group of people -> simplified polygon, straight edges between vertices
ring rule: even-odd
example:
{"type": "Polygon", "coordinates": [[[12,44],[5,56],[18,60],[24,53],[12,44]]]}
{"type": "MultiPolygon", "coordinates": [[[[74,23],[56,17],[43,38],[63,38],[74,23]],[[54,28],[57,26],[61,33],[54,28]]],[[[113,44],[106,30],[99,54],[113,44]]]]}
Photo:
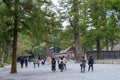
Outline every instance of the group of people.
{"type": "MultiPolygon", "coordinates": [[[[57,60],[58,66],[58,68],[61,72],[66,69],[66,65],[67,61],[65,57],[63,55],[61,58],[60,56],[57,60]]],[[[81,73],[85,73],[86,63],[87,61],[83,55],[80,61],[81,73]]],[[[42,59],[41,61],[38,57],[38,59],[35,59],[33,60],[34,68],[36,68],[36,63],[38,67],[38,69],[40,64],[44,65],[45,64],[45,60],[42,59]]],[[[92,56],[91,55],[88,59],[88,71],[92,70],[93,71],[94,58],[93,60],[92,56]]],[[[21,68],[23,68],[24,63],[26,68],[27,66],[28,68],[28,58],[21,58],[20,60],[21,68]]],[[[54,73],[56,70],[56,60],[53,56],[52,58],[51,65],[51,69],[54,73]]]]}
{"type": "MultiPolygon", "coordinates": [[[[81,71],[81,73],[85,73],[86,64],[87,60],[86,62],[84,55],[80,61],[81,71]]],[[[90,68],[93,72],[93,68],[94,60],[91,55],[88,59],[88,64],[89,68],[88,66],[88,71],[90,71],[90,68]]]]}
{"type": "Polygon", "coordinates": [[[21,67],[22,69],[23,67],[24,63],[26,68],[27,66],[28,68],[28,58],[25,58],[21,57],[19,61],[20,61],[21,67]]]}
{"type": "MultiPolygon", "coordinates": [[[[59,57],[57,61],[58,65],[58,69],[62,72],[65,68],[66,70],[66,65],[67,61],[65,57],[63,56],[64,57],[59,57]]],[[[85,70],[87,61],[84,56],[83,56],[80,61],[81,73],[85,73],[85,70]]],[[[93,60],[92,56],[91,55],[88,59],[88,71],[91,71],[89,70],[93,71],[94,58],[93,60]]],[[[52,63],[51,69],[53,72],[56,71],[56,61],[54,57],[52,59],[51,65],[52,63]]]]}
{"type": "Polygon", "coordinates": [[[35,59],[33,60],[34,68],[36,68],[36,63],[38,67],[38,69],[40,64],[44,65],[45,64],[45,60],[43,59],[40,60],[39,58],[37,59],[35,59]]]}
{"type": "MultiPolygon", "coordinates": [[[[58,69],[62,72],[65,68],[66,70],[66,65],[67,61],[65,57],[63,56],[64,57],[59,57],[57,61],[58,65],[58,69]]],[[[53,72],[56,71],[56,61],[54,57],[52,59],[51,65],[52,63],[51,69],[53,72]]]]}
{"type": "MultiPolygon", "coordinates": [[[[37,64],[38,67],[38,69],[40,64],[43,65],[45,64],[45,60],[43,59],[40,60],[39,58],[35,58],[34,60],[33,58],[33,64],[35,69],[37,64]]],[[[28,59],[28,58],[21,57],[19,60],[21,67],[22,68],[23,68],[25,64],[25,67],[28,67],[28,62],[30,62],[28,59]]]]}

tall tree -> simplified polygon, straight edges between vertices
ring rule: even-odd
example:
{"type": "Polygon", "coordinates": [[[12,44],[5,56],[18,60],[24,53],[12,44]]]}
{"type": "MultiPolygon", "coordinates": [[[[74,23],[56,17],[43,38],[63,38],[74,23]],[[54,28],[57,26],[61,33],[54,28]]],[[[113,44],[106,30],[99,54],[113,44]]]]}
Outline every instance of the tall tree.
{"type": "Polygon", "coordinates": [[[8,53],[8,48],[11,47],[12,41],[12,32],[11,27],[12,21],[11,16],[10,18],[11,13],[9,9],[6,5],[6,4],[1,1],[0,2],[0,46],[1,52],[0,53],[1,57],[0,58],[0,62],[4,63],[3,62],[4,58],[4,55],[8,55],[9,51],[8,53]]]}
{"type": "Polygon", "coordinates": [[[105,7],[105,1],[97,0],[90,0],[90,7],[89,5],[90,11],[90,15],[91,23],[94,28],[94,31],[93,32],[96,39],[97,54],[97,59],[101,58],[100,57],[101,44],[102,34],[102,30],[104,27],[106,23],[106,13],[107,9],[105,7]],[[94,7],[92,6],[95,5],[94,7]]]}
{"type": "Polygon", "coordinates": [[[85,25],[83,25],[85,20],[83,19],[85,19],[85,15],[81,13],[85,12],[86,8],[85,9],[85,4],[83,4],[87,1],[79,0],[68,0],[64,1],[62,2],[61,0],[61,2],[66,4],[62,4],[66,11],[66,12],[63,13],[67,15],[63,15],[67,17],[63,17],[65,18],[69,21],[71,28],[72,26],[74,37],[75,51],[75,56],[76,62],[80,62],[79,61],[82,56],[84,56],[82,46],[82,38],[81,37],[82,33],[82,29],[84,29],[85,25]]]}
{"type": "Polygon", "coordinates": [[[16,66],[17,60],[17,52],[16,54],[17,50],[17,46],[18,32],[18,3],[19,1],[18,0],[14,0],[13,4],[14,6],[14,14],[13,18],[14,22],[13,35],[13,48],[12,57],[12,61],[11,72],[9,73],[14,73],[12,74],[17,73],[17,64],[16,66]]]}

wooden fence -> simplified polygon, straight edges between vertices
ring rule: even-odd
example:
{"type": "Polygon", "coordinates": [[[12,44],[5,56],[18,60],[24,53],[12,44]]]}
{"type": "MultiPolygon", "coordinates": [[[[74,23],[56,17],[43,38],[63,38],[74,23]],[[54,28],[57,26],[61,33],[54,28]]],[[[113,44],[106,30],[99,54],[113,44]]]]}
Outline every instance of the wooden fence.
{"type": "MultiPolygon", "coordinates": [[[[120,51],[100,51],[100,59],[120,59],[120,51]]],[[[87,57],[91,55],[92,56],[96,59],[97,59],[97,51],[86,51],[85,53],[87,57]]]]}

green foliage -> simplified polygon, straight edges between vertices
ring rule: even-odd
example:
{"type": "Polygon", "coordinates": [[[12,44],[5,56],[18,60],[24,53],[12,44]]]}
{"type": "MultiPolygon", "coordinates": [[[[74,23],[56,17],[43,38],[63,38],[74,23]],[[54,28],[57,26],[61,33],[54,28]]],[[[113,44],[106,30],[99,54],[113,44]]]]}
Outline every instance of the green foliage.
{"type": "MultiPolygon", "coordinates": [[[[114,40],[114,44],[118,43],[120,38],[119,39],[120,34],[119,36],[120,29],[118,25],[117,25],[119,21],[120,13],[120,6],[119,8],[120,1],[118,0],[87,0],[78,0],[80,1],[78,5],[77,3],[79,2],[71,0],[69,2],[69,0],[67,1],[61,1],[61,6],[67,9],[65,14],[64,13],[64,10],[63,13],[64,15],[66,15],[66,17],[62,17],[62,19],[64,18],[68,18],[69,20],[70,25],[74,26],[73,22],[79,25],[75,26],[77,28],[75,29],[77,32],[81,32],[82,36],[82,44],[85,50],[92,50],[96,48],[98,46],[95,46],[96,42],[96,39],[99,35],[101,43],[101,48],[105,47],[106,45],[105,40],[106,38],[109,42],[110,45],[111,41],[112,38],[112,43],[114,40]],[[112,11],[112,15],[110,15],[111,13],[112,11]],[[78,11],[76,10],[79,9],[78,11]],[[79,10],[79,14],[78,12],[79,10]],[[78,21],[79,19],[79,23],[78,21]],[[63,4],[64,3],[66,4],[63,4]]],[[[67,41],[68,43],[67,39],[64,43],[68,44],[67,41]]],[[[69,34],[73,34],[74,33],[70,32],[69,34]]],[[[70,30],[69,28],[68,32],[72,30],[70,30]]],[[[61,12],[62,14],[62,9],[61,12]]],[[[63,37],[65,38],[64,35],[63,37]]],[[[67,36],[67,33],[66,34],[67,36]]],[[[62,43],[62,40],[61,41],[62,43]]]]}
{"type": "MultiPolygon", "coordinates": [[[[18,11],[14,13],[17,14],[18,20],[18,29],[19,33],[18,42],[18,52],[17,52],[19,56],[26,56],[28,53],[40,55],[46,55],[46,44],[50,45],[49,46],[49,47],[56,46],[62,48],[60,49],[64,49],[70,46],[75,46],[75,38],[74,34],[77,33],[81,33],[82,43],[84,51],[85,50],[92,50],[96,49],[97,45],[96,44],[96,38],[100,36],[100,42],[101,48],[104,48],[106,45],[106,38],[108,41],[109,46],[113,41],[114,45],[118,43],[120,40],[120,29],[118,23],[120,23],[120,0],[60,0],[60,5],[56,6],[52,4],[49,0],[17,0],[17,7],[15,7],[18,11]],[[61,29],[63,28],[62,23],[62,22],[66,21],[70,24],[67,25],[65,30],[61,29]]],[[[10,52],[5,51],[10,47],[12,47],[13,36],[14,12],[14,7],[12,2],[14,2],[11,0],[4,0],[0,1],[0,47],[2,47],[3,51],[4,54],[5,52],[5,55],[10,52]]]]}
{"type": "Polygon", "coordinates": [[[70,46],[73,45],[74,41],[74,37],[73,33],[72,35],[73,31],[71,27],[68,27],[64,30],[63,30],[62,34],[61,32],[59,43],[61,48],[64,49],[65,49],[70,46]]]}

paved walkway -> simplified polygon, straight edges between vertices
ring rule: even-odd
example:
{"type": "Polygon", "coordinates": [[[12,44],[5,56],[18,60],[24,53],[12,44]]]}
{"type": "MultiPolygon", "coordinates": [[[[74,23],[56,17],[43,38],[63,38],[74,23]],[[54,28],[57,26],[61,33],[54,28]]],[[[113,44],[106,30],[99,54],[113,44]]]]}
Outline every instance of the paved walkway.
{"type": "MultiPolygon", "coordinates": [[[[55,72],[51,72],[51,65],[40,65],[40,68],[34,68],[32,63],[30,63],[28,68],[20,68],[20,65],[17,66],[17,69],[18,73],[16,74],[9,74],[10,70],[10,66],[4,68],[0,68],[0,80],[120,80],[120,65],[118,64],[95,64],[94,67],[95,68],[93,72],[87,72],[87,71],[83,74],[84,73],[80,73],[80,67],[78,63],[75,63],[71,62],[67,64],[67,70],[65,70],[62,72],[60,72],[57,68],[57,71],[55,72]]],[[[86,71],[88,67],[87,65],[86,69],[86,71]]]]}

